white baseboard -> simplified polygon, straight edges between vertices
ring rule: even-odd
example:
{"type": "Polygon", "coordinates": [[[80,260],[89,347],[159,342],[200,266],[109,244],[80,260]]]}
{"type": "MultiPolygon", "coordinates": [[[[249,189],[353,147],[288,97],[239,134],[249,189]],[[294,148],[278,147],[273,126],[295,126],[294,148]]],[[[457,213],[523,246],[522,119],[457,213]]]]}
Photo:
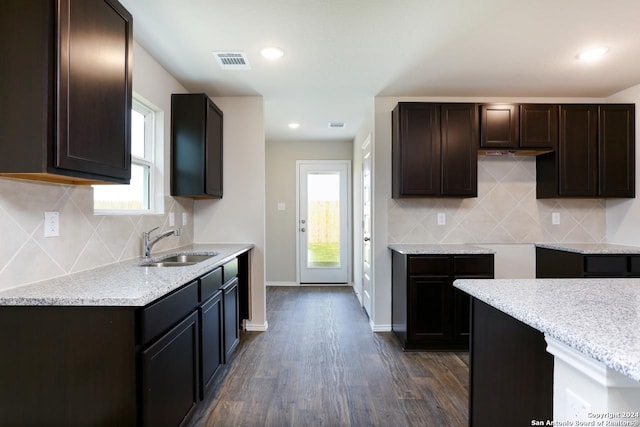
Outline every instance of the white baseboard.
{"type": "Polygon", "coordinates": [[[391,332],[392,330],[392,325],[390,324],[384,325],[378,325],[374,324],[370,319],[369,323],[371,328],[373,332],[391,332]]]}
{"type": "Polygon", "coordinates": [[[253,331],[262,332],[267,331],[268,327],[268,322],[266,321],[262,324],[253,324],[249,322],[245,322],[245,330],[248,331],[253,331]]]}
{"type": "Polygon", "coordinates": [[[302,284],[295,282],[279,282],[272,281],[268,282],[265,282],[265,286],[270,287],[270,286],[277,287],[288,287],[309,286],[348,286],[352,287],[353,285],[350,283],[302,283],[302,284]]]}
{"type": "Polygon", "coordinates": [[[277,282],[271,281],[269,282],[265,282],[265,286],[298,286],[300,285],[296,282],[277,282]]]}

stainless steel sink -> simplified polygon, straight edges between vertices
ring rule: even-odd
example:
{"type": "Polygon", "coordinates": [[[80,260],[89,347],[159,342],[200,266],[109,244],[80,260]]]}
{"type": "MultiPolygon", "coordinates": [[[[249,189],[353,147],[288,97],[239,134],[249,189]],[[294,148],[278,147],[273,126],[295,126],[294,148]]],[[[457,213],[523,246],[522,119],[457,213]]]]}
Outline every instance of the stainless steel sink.
{"type": "Polygon", "coordinates": [[[154,261],[145,262],[139,265],[145,267],[180,267],[193,265],[211,258],[217,255],[217,252],[210,252],[205,254],[195,253],[182,253],[165,257],[154,261]]]}

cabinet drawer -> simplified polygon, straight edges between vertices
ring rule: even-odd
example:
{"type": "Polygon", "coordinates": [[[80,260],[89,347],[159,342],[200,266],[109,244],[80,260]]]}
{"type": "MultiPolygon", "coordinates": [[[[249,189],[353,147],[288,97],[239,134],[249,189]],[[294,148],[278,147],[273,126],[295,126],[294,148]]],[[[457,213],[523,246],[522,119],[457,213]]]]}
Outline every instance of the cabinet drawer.
{"type": "Polygon", "coordinates": [[[493,255],[456,255],[453,259],[453,266],[454,276],[458,277],[462,276],[475,277],[482,277],[493,278],[494,272],[494,259],[493,255]]]}
{"type": "Polygon", "coordinates": [[[630,273],[634,275],[636,275],[640,274],[640,256],[631,256],[630,259],[630,273]]]}
{"type": "Polygon", "coordinates": [[[223,274],[224,276],[223,283],[226,283],[233,278],[237,276],[238,272],[238,263],[237,259],[234,259],[234,260],[227,263],[223,266],[223,274]]]}
{"type": "Polygon", "coordinates": [[[627,270],[627,257],[623,255],[618,256],[585,256],[585,273],[590,274],[600,274],[619,275],[621,276],[626,274],[627,270]]]}
{"type": "Polygon", "coordinates": [[[199,301],[206,301],[210,297],[222,286],[223,282],[223,270],[221,266],[216,269],[200,278],[200,297],[199,301]]]}
{"type": "Polygon", "coordinates": [[[198,282],[194,281],[175,292],[165,297],[143,309],[142,316],[142,335],[141,337],[143,345],[147,343],[176,324],[198,305],[198,282]]]}
{"type": "Polygon", "coordinates": [[[418,274],[424,274],[447,275],[449,274],[449,256],[410,256],[408,264],[409,274],[413,275],[418,274]]]}

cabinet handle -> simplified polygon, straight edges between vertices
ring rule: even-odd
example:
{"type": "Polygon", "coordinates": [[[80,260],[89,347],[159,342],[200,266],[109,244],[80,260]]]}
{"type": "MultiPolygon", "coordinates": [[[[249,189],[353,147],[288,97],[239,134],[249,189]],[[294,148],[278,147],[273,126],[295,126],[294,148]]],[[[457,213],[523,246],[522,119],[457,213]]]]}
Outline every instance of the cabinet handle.
{"type": "Polygon", "coordinates": [[[305,232],[306,231],[304,227],[300,228],[301,233],[302,232],[305,232]]]}
{"type": "Polygon", "coordinates": [[[370,237],[364,237],[364,241],[367,242],[371,240],[370,237]]]}

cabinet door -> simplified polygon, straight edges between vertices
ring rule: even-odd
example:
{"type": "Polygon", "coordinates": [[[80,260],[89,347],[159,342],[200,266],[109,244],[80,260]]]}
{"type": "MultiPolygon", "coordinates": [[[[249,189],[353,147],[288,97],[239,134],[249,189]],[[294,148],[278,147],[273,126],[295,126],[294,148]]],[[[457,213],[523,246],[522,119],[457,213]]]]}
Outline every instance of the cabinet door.
{"type": "Polygon", "coordinates": [[[439,123],[439,106],[427,103],[400,103],[394,110],[392,116],[392,147],[393,169],[392,179],[393,197],[440,196],[440,169],[441,159],[439,123]]]}
{"type": "Polygon", "coordinates": [[[466,293],[456,288],[452,288],[453,302],[453,328],[452,332],[453,340],[459,342],[464,342],[468,343],[470,328],[470,296],[466,293]]]}
{"type": "Polygon", "coordinates": [[[546,104],[522,104],[520,107],[520,130],[519,147],[536,149],[539,148],[556,148],[558,139],[558,105],[546,104]]]}
{"type": "Polygon", "coordinates": [[[205,394],[211,387],[216,374],[223,362],[223,325],[222,292],[218,291],[215,295],[210,298],[207,302],[203,304],[200,310],[201,336],[201,399],[204,399],[205,394]]]}
{"type": "Polygon", "coordinates": [[[238,307],[238,279],[234,277],[234,279],[222,287],[223,294],[224,328],[225,362],[228,362],[231,358],[232,354],[239,342],[239,336],[240,332],[239,328],[238,307]]]}
{"type": "Polygon", "coordinates": [[[410,341],[422,341],[439,342],[451,340],[452,331],[451,326],[451,299],[450,294],[451,280],[447,277],[426,277],[414,276],[409,278],[408,315],[407,336],[410,341]]]}
{"type": "Polygon", "coordinates": [[[87,1],[71,0],[61,0],[59,7],[59,77],[57,113],[57,135],[53,166],[57,168],[116,178],[116,182],[129,183],[131,171],[130,164],[130,122],[132,103],[131,94],[132,16],[116,0],[87,1]],[[105,67],[104,54],[108,54],[109,62],[105,67]]]}
{"type": "Polygon", "coordinates": [[[597,196],[598,171],[597,150],[597,135],[598,107],[593,105],[560,105],[560,129],[558,154],[559,158],[559,196],[575,196],[590,197],[597,196]]]}
{"type": "Polygon", "coordinates": [[[189,416],[196,406],[198,401],[198,338],[199,330],[198,312],[193,313],[164,335],[142,353],[142,409],[143,425],[148,426],[178,426],[189,416]]]}
{"type": "Polygon", "coordinates": [[[211,100],[207,98],[206,135],[206,145],[205,150],[206,154],[205,175],[205,191],[207,195],[214,196],[221,198],[223,194],[223,113],[211,100]]]}
{"type": "Polygon", "coordinates": [[[486,104],[481,106],[481,139],[480,148],[513,149],[518,146],[518,109],[516,105],[512,104],[486,104]]]}
{"type": "Polygon", "coordinates": [[[442,196],[468,196],[473,197],[477,196],[477,141],[478,137],[477,108],[475,104],[443,104],[440,111],[441,123],[441,157],[442,161],[441,170],[442,196]]]}
{"type": "Polygon", "coordinates": [[[634,105],[600,105],[599,110],[599,133],[598,144],[599,174],[598,195],[604,197],[635,197],[635,110],[634,105]]]}

